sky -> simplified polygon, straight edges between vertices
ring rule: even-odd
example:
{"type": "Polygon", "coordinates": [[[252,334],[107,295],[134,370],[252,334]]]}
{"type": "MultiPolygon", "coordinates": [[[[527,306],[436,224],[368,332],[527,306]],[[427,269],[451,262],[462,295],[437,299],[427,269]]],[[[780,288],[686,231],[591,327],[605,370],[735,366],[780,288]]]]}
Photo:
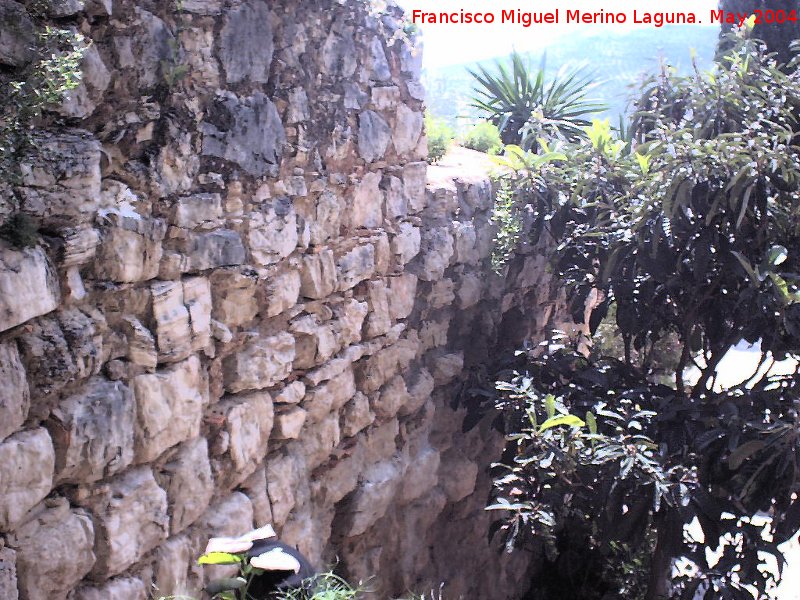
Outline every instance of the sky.
{"type": "Polygon", "coordinates": [[[468,62],[506,54],[513,50],[528,51],[541,49],[562,36],[593,34],[603,31],[621,31],[635,27],[647,27],[652,29],[655,43],[658,35],[669,35],[668,28],[656,28],[651,25],[634,25],[634,8],[640,16],[645,11],[694,12],[704,24],[696,26],[710,26],[709,17],[711,10],[717,9],[718,0],[624,0],[396,0],[406,11],[409,16],[414,9],[429,12],[451,11],[493,12],[497,20],[492,24],[420,24],[424,42],[423,62],[427,68],[468,62]],[[533,25],[528,28],[515,24],[499,23],[501,11],[505,9],[519,9],[526,12],[542,12],[553,11],[560,8],[559,17],[562,23],[533,25]],[[624,12],[627,17],[627,24],[563,24],[567,9],[586,11],[624,12]]]}

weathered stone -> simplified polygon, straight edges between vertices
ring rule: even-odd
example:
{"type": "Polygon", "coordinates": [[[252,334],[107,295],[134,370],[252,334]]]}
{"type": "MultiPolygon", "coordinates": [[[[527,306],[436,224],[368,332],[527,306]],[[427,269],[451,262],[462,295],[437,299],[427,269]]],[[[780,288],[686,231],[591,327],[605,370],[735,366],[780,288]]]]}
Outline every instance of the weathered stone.
{"type": "Polygon", "coordinates": [[[205,347],[210,343],[211,291],[208,279],[201,277],[192,277],[179,282],[156,282],[151,286],[154,320],[155,318],[159,362],[175,362],[185,359],[193,352],[205,347]]]}
{"type": "Polygon", "coordinates": [[[60,299],[58,280],[54,270],[41,247],[18,250],[3,246],[0,241],[0,332],[20,324],[34,317],[48,313],[58,306],[60,299]]]}
{"type": "Polygon", "coordinates": [[[400,504],[406,504],[413,501],[429,492],[437,485],[440,462],[440,453],[426,444],[415,453],[410,456],[400,489],[401,493],[399,498],[400,504]]]}
{"type": "Polygon", "coordinates": [[[264,265],[273,264],[290,255],[298,245],[297,215],[286,198],[286,209],[278,203],[265,205],[262,212],[251,212],[248,218],[248,231],[247,238],[249,247],[254,260],[257,264],[264,265]]]}
{"type": "Polygon", "coordinates": [[[33,506],[45,498],[52,488],[55,460],[53,445],[50,437],[44,427],[32,430],[19,432],[0,443],[0,531],[11,531],[33,506]]]}
{"type": "Polygon", "coordinates": [[[359,114],[358,146],[359,154],[367,163],[373,162],[383,158],[391,138],[391,129],[384,119],[379,115],[373,111],[364,111],[359,114]]]}
{"type": "Polygon", "coordinates": [[[0,548],[0,597],[9,600],[18,600],[18,586],[16,568],[16,554],[11,548],[0,548]]]}
{"type": "Polygon", "coordinates": [[[261,92],[257,91],[250,97],[241,100],[231,93],[218,93],[214,103],[208,114],[208,121],[202,124],[203,140],[202,155],[207,156],[218,157],[235,163],[252,176],[262,176],[274,171],[280,160],[286,138],[280,117],[274,104],[261,92]]]}
{"type": "MultiPolygon", "coordinates": [[[[265,465],[263,463],[256,471],[240,484],[239,489],[245,493],[250,500],[253,507],[253,511],[254,519],[256,524],[268,524],[273,522],[272,513],[269,498],[267,494],[267,486],[265,465]]],[[[275,436],[275,430],[276,424],[271,435],[275,436]]]]}
{"type": "Polygon", "coordinates": [[[346,109],[355,110],[359,110],[364,107],[369,97],[355,82],[344,82],[344,105],[346,109]]]}
{"type": "Polygon", "coordinates": [[[26,212],[39,216],[58,225],[74,225],[91,221],[102,204],[100,166],[101,148],[99,142],[86,132],[74,130],[70,133],[37,133],[29,146],[31,152],[22,158],[20,165],[23,186],[19,189],[26,212]]]}
{"type": "Polygon", "coordinates": [[[371,403],[371,407],[376,416],[381,419],[388,419],[394,417],[403,406],[409,404],[410,398],[405,382],[400,375],[396,375],[389,382],[385,384],[373,398],[371,403]]]}
{"type": "Polygon", "coordinates": [[[123,571],[168,537],[167,493],[157,485],[150,467],[141,467],[128,471],[92,488],[87,497],[79,499],[79,503],[93,514],[95,527],[95,547],[97,560],[91,572],[92,578],[102,581],[123,571]]]}
{"type": "Polygon", "coordinates": [[[455,299],[455,285],[453,280],[449,278],[443,278],[433,282],[426,297],[427,304],[430,308],[435,309],[441,308],[452,305],[455,299]]]}
{"type": "Polygon", "coordinates": [[[350,500],[346,509],[345,516],[348,525],[346,530],[348,536],[355,536],[363,534],[380,518],[386,513],[392,500],[396,494],[402,478],[402,472],[399,464],[395,461],[383,461],[369,466],[362,475],[361,483],[350,500]]]}
{"type": "Polygon", "coordinates": [[[381,40],[377,37],[373,37],[369,47],[369,57],[368,62],[370,69],[370,79],[378,81],[386,81],[391,79],[391,72],[381,40]]]}
{"type": "Polygon", "coordinates": [[[74,227],[64,228],[59,232],[63,245],[60,249],[58,262],[63,267],[73,267],[86,264],[95,258],[97,248],[100,242],[100,236],[98,231],[88,224],[84,224],[74,227]]]}
{"type": "Polygon", "coordinates": [[[240,492],[234,492],[212,505],[198,524],[199,530],[208,532],[209,537],[237,537],[246,533],[252,529],[254,525],[252,504],[246,495],[240,492]]]}
{"type": "Polygon", "coordinates": [[[339,345],[343,347],[359,342],[361,339],[361,332],[363,323],[369,309],[368,303],[354,300],[350,300],[335,308],[336,322],[336,332],[339,345]]]}
{"type": "Polygon", "coordinates": [[[422,407],[430,398],[435,386],[434,378],[426,369],[421,368],[411,372],[406,375],[406,381],[408,392],[408,396],[404,405],[399,410],[400,416],[406,416],[414,413],[422,407]]]}
{"type": "Polygon", "coordinates": [[[302,483],[307,482],[308,474],[308,469],[305,456],[295,453],[285,451],[276,456],[272,456],[267,460],[266,473],[268,494],[271,502],[274,522],[276,526],[281,526],[286,520],[298,500],[298,496],[302,491],[302,483]]]}
{"type": "MultiPolygon", "coordinates": [[[[100,55],[95,45],[91,45],[85,52],[80,64],[81,78],[79,86],[66,92],[59,111],[66,116],[76,118],[85,118],[92,114],[103,96],[111,81],[111,76],[100,55]]],[[[74,1],[71,4],[83,4],[74,1]]]]}
{"type": "Polygon", "coordinates": [[[181,5],[182,9],[188,12],[203,15],[216,15],[220,13],[221,9],[221,0],[183,0],[181,5]]]}
{"type": "Polygon", "coordinates": [[[3,389],[0,393],[0,442],[13,433],[21,428],[27,417],[30,405],[30,393],[24,367],[21,362],[16,343],[10,340],[9,342],[0,342],[0,379],[3,383],[3,389]]]}
{"type": "Polygon", "coordinates": [[[404,191],[402,182],[399,178],[392,176],[384,178],[381,186],[384,194],[384,201],[386,217],[390,219],[397,219],[406,216],[408,212],[408,203],[404,191]]]}
{"type": "Polygon", "coordinates": [[[357,65],[355,44],[353,38],[353,28],[348,26],[343,27],[336,23],[323,44],[319,55],[320,65],[322,72],[334,77],[340,77],[346,81],[355,72],[357,65]]]}
{"type": "Polygon", "coordinates": [[[422,211],[426,205],[426,178],[428,166],[426,162],[417,162],[404,164],[402,177],[405,194],[408,201],[409,211],[415,213],[422,211]]]}
{"type": "Polygon", "coordinates": [[[305,369],[311,368],[331,357],[336,350],[336,339],[330,325],[321,324],[317,315],[305,315],[290,322],[289,329],[295,336],[295,346],[296,352],[294,364],[294,368],[305,369]]]}
{"type": "Polygon", "coordinates": [[[339,236],[341,223],[341,212],[340,201],[337,195],[327,190],[322,192],[316,201],[313,213],[308,224],[310,229],[310,243],[317,246],[322,244],[330,238],[334,238],[339,236]]]}
{"type": "Polygon", "coordinates": [[[273,432],[272,437],[277,440],[288,440],[298,438],[305,422],[307,415],[307,411],[297,406],[276,412],[273,432]]]}
{"type": "Polygon", "coordinates": [[[362,392],[356,392],[351,401],[346,404],[342,413],[341,426],[341,430],[343,437],[352,437],[373,423],[375,419],[375,415],[370,409],[369,399],[362,392]]]}
{"type": "Polygon", "coordinates": [[[16,67],[25,64],[34,58],[33,48],[35,41],[35,26],[22,5],[12,0],[1,0],[0,5],[0,22],[4,24],[0,30],[0,63],[16,67]]]}
{"type": "Polygon", "coordinates": [[[397,320],[407,318],[413,310],[416,297],[417,281],[417,277],[409,273],[405,273],[399,276],[389,278],[389,303],[390,319],[397,320]]]}
{"type": "Polygon", "coordinates": [[[423,123],[423,113],[414,111],[404,104],[400,104],[397,108],[395,125],[394,126],[392,139],[397,155],[403,155],[408,153],[416,148],[422,131],[423,123]]]}
{"type": "Polygon", "coordinates": [[[451,317],[451,313],[444,311],[436,315],[435,319],[424,321],[419,331],[420,347],[420,352],[423,353],[435,348],[446,346],[448,342],[448,334],[450,326],[451,317]]]}
{"type": "Polygon", "coordinates": [[[300,439],[292,443],[298,446],[295,450],[305,456],[307,466],[312,471],[329,460],[329,458],[341,441],[340,421],[339,414],[332,412],[314,425],[313,435],[307,434],[311,425],[311,421],[307,420],[305,428],[306,434],[301,433],[300,439]]]}
{"type": "Polygon", "coordinates": [[[163,78],[167,76],[174,60],[171,49],[174,45],[174,39],[167,25],[158,17],[137,5],[135,12],[136,27],[129,36],[121,35],[115,36],[113,41],[117,52],[118,67],[129,75],[129,81],[138,83],[139,88],[149,88],[157,84],[163,78]]]}
{"type": "Polygon", "coordinates": [[[302,381],[296,381],[289,384],[276,394],[273,402],[280,404],[296,404],[300,402],[305,395],[306,387],[302,381]]]}
{"type": "Polygon", "coordinates": [[[229,453],[239,479],[252,473],[257,465],[261,463],[266,455],[268,442],[273,425],[273,404],[270,394],[266,392],[257,392],[252,394],[229,397],[223,400],[218,408],[225,416],[225,430],[230,437],[229,453]]]}
{"type": "Polygon", "coordinates": [[[135,437],[135,460],[139,463],[152,461],[169,448],[183,441],[193,438],[199,434],[203,410],[208,401],[207,384],[201,370],[200,363],[195,355],[189,359],[156,373],[140,375],[134,378],[133,387],[137,404],[137,419],[135,437]]]}
{"type": "Polygon", "coordinates": [[[127,316],[122,319],[122,326],[127,342],[127,356],[130,361],[135,364],[140,365],[148,369],[155,369],[158,361],[158,354],[156,346],[156,341],[152,334],[139,320],[134,317],[127,316]]]}
{"type": "Polygon", "coordinates": [[[201,229],[211,228],[219,225],[223,216],[222,197],[216,193],[203,193],[178,198],[175,203],[170,221],[175,226],[188,229],[203,228],[201,229]]]}
{"type": "Polygon", "coordinates": [[[164,221],[156,219],[146,219],[131,211],[126,213],[116,212],[108,212],[104,218],[108,226],[102,230],[101,237],[102,241],[97,251],[96,274],[99,278],[104,278],[119,282],[135,282],[155,278],[158,274],[163,251],[162,244],[166,231],[166,225],[164,221]]]}
{"type": "Polygon", "coordinates": [[[436,385],[443,385],[450,382],[462,372],[464,360],[463,353],[450,353],[437,356],[432,359],[431,371],[436,385]]]}
{"type": "Polygon", "coordinates": [[[477,240],[476,235],[476,230],[474,224],[470,222],[454,222],[455,250],[455,259],[457,263],[476,264],[481,259],[476,244],[477,240]]]}
{"type": "Polygon", "coordinates": [[[400,102],[400,89],[396,86],[390,86],[376,87],[378,86],[372,88],[371,95],[371,101],[377,110],[381,110],[393,108],[400,102]]]}
{"type": "Polygon", "coordinates": [[[196,558],[193,551],[193,546],[188,536],[182,535],[170,539],[159,547],[156,553],[156,565],[154,577],[155,598],[189,595],[190,590],[188,576],[188,565],[192,564],[196,558]]]}
{"type": "Polygon", "coordinates": [[[214,484],[208,454],[208,445],[205,438],[196,438],[181,445],[175,454],[159,471],[158,478],[167,494],[170,522],[170,533],[175,534],[181,532],[203,515],[210,502],[214,492],[214,484]]]}
{"type": "Polygon", "coordinates": [[[236,328],[252,320],[257,314],[259,309],[256,297],[257,286],[258,282],[254,275],[233,270],[216,270],[210,277],[213,306],[212,317],[230,328],[236,328]]]}
{"type": "Polygon", "coordinates": [[[94,545],[95,535],[92,521],[83,510],[71,510],[66,500],[61,502],[39,513],[30,521],[18,529],[10,540],[10,544],[17,550],[17,572],[20,597],[26,600],[63,600],[67,594],[92,568],[95,563],[94,545]]]}
{"type": "Polygon", "coordinates": [[[55,449],[56,460],[55,465],[57,483],[77,483],[92,482],[119,473],[133,461],[133,450],[135,411],[133,396],[129,388],[120,382],[113,382],[98,378],[90,381],[82,391],[61,402],[52,412],[47,424],[55,449]]]}
{"type": "Polygon", "coordinates": [[[398,233],[392,238],[392,251],[397,257],[399,263],[404,265],[416,256],[420,252],[421,238],[420,229],[407,222],[404,222],[399,225],[398,233]]]}
{"type": "Polygon", "coordinates": [[[402,339],[393,345],[381,350],[372,356],[360,362],[356,372],[360,391],[368,394],[377,390],[392,377],[400,371],[406,368],[415,357],[418,347],[418,341],[411,339],[402,339]]]}
{"type": "Polygon", "coordinates": [[[343,291],[350,289],[362,281],[369,279],[375,273],[375,250],[373,245],[369,244],[357,246],[340,257],[337,261],[337,268],[338,290],[343,291]]]}
{"type": "Polygon", "coordinates": [[[78,588],[70,600],[147,600],[148,596],[148,591],[142,580],[126,577],[112,579],[102,585],[92,586],[86,586],[78,588]]]}
{"type": "Polygon", "coordinates": [[[369,311],[366,324],[366,335],[367,339],[386,334],[390,330],[392,323],[390,316],[389,302],[386,287],[383,281],[377,280],[368,282],[368,297],[369,311]]]}
{"type": "Polygon", "coordinates": [[[220,36],[220,58],[229,84],[248,80],[254,83],[264,83],[268,81],[274,48],[271,18],[267,3],[257,0],[248,0],[241,5],[227,11],[220,36]]]}
{"type": "Polygon", "coordinates": [[[438,476],[440,486],[450,502],[458,502],[474,491],[478,472],[478,465],[467,458],[455,448],[449,450],[443,455],[438,476]]]}
{"type": "Polygon", "coordinates": [[[308,99],[304,89],[299,87],[291,90],[289,94],[289,106],[287,112],[286,121],[291,124],[301,122],[307,120],[310,116],[308,104],[308,99]]]}
{"type": "Polygon", "coordinates": [[[269,279],[266,288],[266,298],[264,304],[266,304],[266,315],[269,317],[275,317],[296,304],[299,298],[301,287],[301,274],[296,271],[286,271],[275,276],[269,279]]]}
{"type": "Polygon", "coordinates": [[[308,418],[313,424],[320,421],[331,413],[339,410],[356,392],[354,375],[352,369],[348,369],[321,386],[307,390],[302,406],[308,411],[308,418]]]}
{"type": "Polygon", "coordinates": [[[295,337],[285,331],[276,335],[265,337],[256,336],[240,351],[226,358],[223,365],[225,386],[226,390],[232,393],[248,390],[257,390],[271,387],[288,376],[291,372],[295,354],[295,337]]]}
{"type": "Polygon", "coordinates": [[[315,299],[323,298],[329,295],[336,289],[337,281],[336,267],[333,252],[329,249],[325,249],[318,253],[303,256],[303,267],[301,273],[301,279],[300,294],[305,297],[315,299]]]}
{"type": "Polygon", "coordinates": [[[242,265],[246,259],[246,251],[240,234],[234,230],[220,229],[211,232],[203,233],[191,233],[183,243],[179,245],[182,254],[181,271],[186,272],[197,272],[220,267],[242,265]]]}
{"type": "Polygon", "coordinates": [[[460,308],[465,309],[474,306],[480,301],[483,290],[483,284],[481,279],[476,274],[468,273],[463,276],[457,293],[458,299],[458,304],[460,308]]]}
{"type": "Polygon", "coordinates": [[[381,178],[379,173],[370,172],[366,174],[361,182],[353,191],[352,208],[352,212],[350,216],[350,222],[352,227],[360,227],[373,228],[381,226],[383,222],[382,203],[382,195],[379,189],[381,178]]]}
{"type": "Polygon", "coordinates": [[[420,255],[407,268],[423,281],[436,281],[440,279],[449,265],[454,252],[453,243],[453,235],[447,227],[434,227],[424,232],[420,255]]]}

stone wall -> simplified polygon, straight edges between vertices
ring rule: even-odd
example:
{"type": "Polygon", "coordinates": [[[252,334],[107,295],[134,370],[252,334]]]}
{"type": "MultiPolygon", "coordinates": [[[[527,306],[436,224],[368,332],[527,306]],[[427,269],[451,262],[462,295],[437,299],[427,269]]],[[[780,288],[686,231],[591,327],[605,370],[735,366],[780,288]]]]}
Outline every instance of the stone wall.
{"type": "MultiPolygon", "coordinates": [[[[458,399],[492,351],[498,331],[541,331],[554,308],[539,257],[505,281],[489,272],[491,187],[483,173],[465,177],[463,167],[436,167],[428,184],[418,55],[403,35],[399,8],[373,15],[356,0],[183,0],[179,2],[111,0],[39,0],[61,27],[73,27],[94,41],[83,60],[84,82],[36,132],[33,147],[22,161],[22,179],[0,190],[0,218],[19,211],[34,218],[40,243],[22,250],[0,240],[0,597],[10,600],[140,600],[162,594],[197,592],[208,575],[194,564],[209,535],[235,535],[268,522],[320,566],[339,560],[339,569],[353,580],[368,578],[379,599],[444,586],[444,598],[515,598],[524,588],[531,557],[499,555],[487,542],[488,466],[503,443],[486,419],[473,424],[458,399]]],[[[8,69],[24,65],[34,25],[22,4],[0,0],[0,13],[14,16],[16,27],[0,31],[0,60],[8,69]]]]}

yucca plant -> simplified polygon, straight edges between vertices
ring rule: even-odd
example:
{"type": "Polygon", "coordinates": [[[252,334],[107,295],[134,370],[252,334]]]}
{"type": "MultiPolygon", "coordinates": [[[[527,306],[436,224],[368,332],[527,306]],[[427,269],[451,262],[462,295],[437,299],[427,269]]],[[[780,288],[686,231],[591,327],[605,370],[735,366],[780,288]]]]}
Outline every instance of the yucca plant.
{"type": "Polygon", "coordinates": [[[496,61],[494,73],[479,64],[475,70],[467,69],[476,81],[472,106],[485,113],[485,118],[499,128],[503,143],[519,145],[527,150],[536,148],[538,138],[548,133],[572,142],[582,135],[583,128],[590,125],[589,115],[606,109],[603,104],[589,99],[588,95],[596,85],[592,77],[582,68],[564,67],[550,80],[545,75],[546,57],[542,58],[539,68],[534,71],[518,52],[512,52],[507,63],[496,61]]]}

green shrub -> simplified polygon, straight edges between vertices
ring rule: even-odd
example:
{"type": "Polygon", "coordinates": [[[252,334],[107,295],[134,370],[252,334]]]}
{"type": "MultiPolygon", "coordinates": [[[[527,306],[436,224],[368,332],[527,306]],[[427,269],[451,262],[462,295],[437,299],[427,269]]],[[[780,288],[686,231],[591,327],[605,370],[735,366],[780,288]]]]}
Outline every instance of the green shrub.
{"type": "Polygon", "coordinates": [[[435,163],[445,155],[455,136],[453,129],[442,119],[434,117],[430,114],[426,114],[425,119],[425,126],[428,143],[428,156],[427,161],[430,163],[435,163]]]}
{"type": "Polygon", "coordinates": [[[463,146],[480,152],[492,154],[499,154],[502,150],[503,145],[499,130],[496,125],[486,121],[482,121],[474,126],[465,136],[463,142],[463,146]]]}

